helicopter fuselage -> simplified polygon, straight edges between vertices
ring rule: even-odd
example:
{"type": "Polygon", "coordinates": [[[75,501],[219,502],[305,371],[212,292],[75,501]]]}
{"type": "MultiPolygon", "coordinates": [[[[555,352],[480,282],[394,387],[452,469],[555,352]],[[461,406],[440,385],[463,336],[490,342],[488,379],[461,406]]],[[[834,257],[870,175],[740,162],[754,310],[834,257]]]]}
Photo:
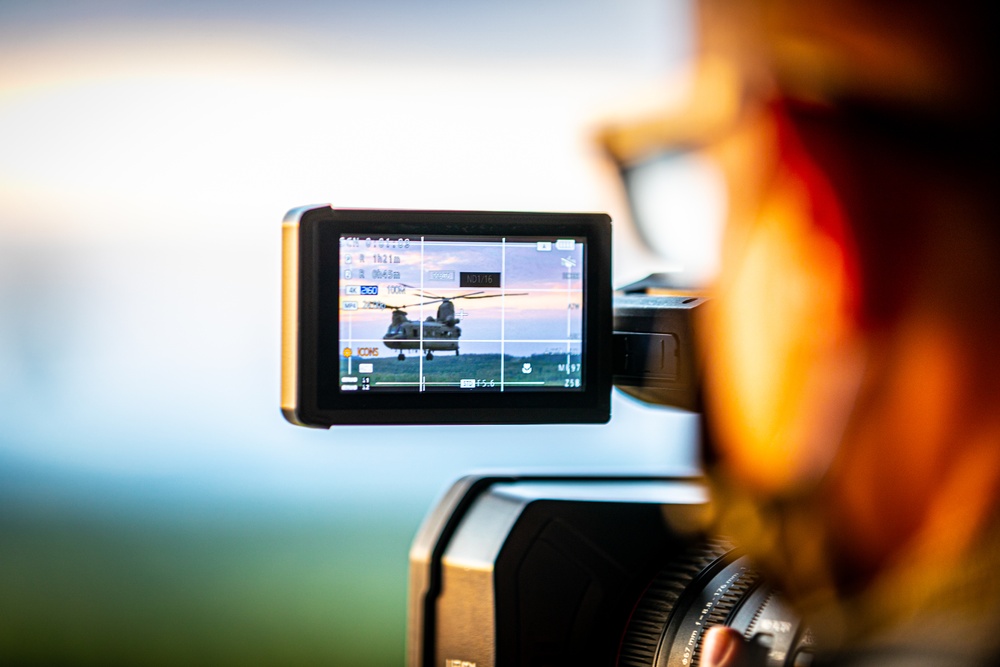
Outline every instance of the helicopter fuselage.
{"type": "Polygon", "coordinates": [[[383,342],[389,349],[404,350],[424,349],[437,351],[441,350],[445,351],[458,350],[460,331],[459,327],[446,327],[439,325],[429,327],[425,325],[423,338],[420,337],[418,325],[414,325],[415,332],[406,331],[395,334],[386,334],[383,338],[383,342]]]}
{"type": "Polygon", "coordinates": [[[383,341],[387,348],[395,350],[452,351],[458,353],[461,328],[454,324],[438,322],[432,317],[423,322],[406,320],[405,313],[398,311],[400,315],[396,317],[384,336],[383,341]]]}
{"type": "MultiPolygon", "coordinates": [[[[474,292],[448,297],[431,294],[421,290],[420,297],[426,299],[431,298],[415,305],[423,306],[433,303],[439,303],[435,317],[427,317],[423,322],[409,320],[404,306],[392,307],[392,321],[382,340],[388,349],[399,350],[398,360],[405,360],[404,350],[420,350],[426,353],[427,360],[432,360],[434,351],[454,351],[458,356],[461,331],[453,301],[459,299],[479,299],[501,297],[505,294],[485,294],[481,291],[474,292]]],[[[526,293],[513,293],[506,296],[522,296],[526,293]]]]}

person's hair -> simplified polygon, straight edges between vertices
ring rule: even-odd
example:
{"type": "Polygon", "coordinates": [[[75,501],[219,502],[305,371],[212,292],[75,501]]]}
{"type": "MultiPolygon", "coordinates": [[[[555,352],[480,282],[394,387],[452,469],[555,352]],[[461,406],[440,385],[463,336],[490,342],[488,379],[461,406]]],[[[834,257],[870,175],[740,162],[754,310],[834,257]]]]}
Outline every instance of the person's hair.
{"type": "MultiPolygon", "coordinates": [[[[832,86],[835,94],[820,104],[805,101],[788,105],[789,117],[804,147],[835,190],[855,246],[859,284],[859,316],[864,327],[889,330],[916,307],[928,309],[952,321],[987,367],[1000,363],[995,349],[1000,331],[1000,191],[996,121],[999,116],[995,38],[979,4],[963,0],[947,3],[901,0],[872,3],[859,0],[839,0],[828,5],[824,15],[843,24],[832,28],[795,25],[796,33],[826,32],[835,51],[845,36],[863,32],[859,40],[879,41],[905,64],[931,72],[908,88],[887,80],[882,88],[855,61],[844,86],[832,86]]],[[[1000,375],[1000,367],[982,373],[1000,375]]],[[[914,73],[900,71],[900,80],[914,73]]]]}

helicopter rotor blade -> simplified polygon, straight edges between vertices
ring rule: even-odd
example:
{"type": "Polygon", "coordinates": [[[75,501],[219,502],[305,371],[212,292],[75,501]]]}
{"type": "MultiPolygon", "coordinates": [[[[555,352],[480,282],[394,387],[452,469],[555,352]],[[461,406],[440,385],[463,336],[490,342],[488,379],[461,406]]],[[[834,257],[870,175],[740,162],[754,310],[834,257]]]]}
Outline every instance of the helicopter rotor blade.
{"type": "Polygon", "coordinates": [[[388,309],[395,310],[399,310],[435,303],[443,299],[438,299],[436,300],[419,302],[397,306],[389,306],[388,304],[384,304],[388,309]]]}
{"type": "MultiPolygon", "coordinates": [[[[399,310],[407,308],[432,304],[436,303],[461,299],[475,299],[494,298],[504,296],[519,296],[528,295],[528,293],[485,294],[481,291],[474,292],[448,297],[441,296],[424,291],[422,291],[414,295],[428,300],[399,306],[391,306],[385,304],[387,308],[394,310],[399,310]]],[[[408,285],[403,285],[407,287],[412,287],[408,285]]]]}
{"type": "Polygon", "coordinates": [[[447,296],[447,297],[434,294],[423,290],[421,295],[443,301],[450,301],[463,298],[478,298],[471,295],[483,294],[483,291],[480,291],[469,293],[453,296],[447,296]]]}
{"type": "Polygon", "coordinates": [[[416,294],[422,298],[429,298],[442,300],[448,298],[429,292],[429,291],[407,285],[404,286],[419,290],[416,294]]]}
{"type": "Polygon", "coordinates": [[[403,283],[398,284],[409,289],[418,290],[418,292],[414,293],[414,296],[425,300],[418,303],[411,304],[408,306],[400,306],[400,308],[417,306],[447,300],[447,298],[431,293],[409,284],[403,283]]]}
{"type": "MultiPolygon", "coordinates": [[[[529,293],[507,293],[503,294],[494,294],[479,296],[468,296],[454,297],[457,298],[481,299],[488,298],[492,298],[504,296],[510,297],[515,296],[527,295],[529,293]]],[[[477,292],[472,294],[478,294],[477,292]]]]}

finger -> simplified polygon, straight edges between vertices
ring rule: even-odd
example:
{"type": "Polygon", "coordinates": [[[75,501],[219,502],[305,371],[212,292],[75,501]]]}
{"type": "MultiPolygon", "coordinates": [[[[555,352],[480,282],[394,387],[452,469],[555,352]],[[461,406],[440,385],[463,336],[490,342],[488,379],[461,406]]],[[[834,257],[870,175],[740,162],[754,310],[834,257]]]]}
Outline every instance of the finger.
{"type": "Polygon", "coordinates": [[[741,658],[743,639],[739,633],[731,628],[724,626],[714,626],[706,631],[703,640],[699,667],[735,667],[741,658]]]}

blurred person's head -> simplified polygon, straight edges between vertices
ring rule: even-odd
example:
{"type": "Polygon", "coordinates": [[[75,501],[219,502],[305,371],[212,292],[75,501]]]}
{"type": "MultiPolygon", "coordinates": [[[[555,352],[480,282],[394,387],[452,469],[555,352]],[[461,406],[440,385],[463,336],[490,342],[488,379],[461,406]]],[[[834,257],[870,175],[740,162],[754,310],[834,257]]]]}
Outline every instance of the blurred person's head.
{"type": "Polygon", "coordinates": [[[712,437],[707,463],[722,500],[721,528],[738,536],[830,642],[857,641],[912,618],[932,604],[950,622],[961,624],[961,616],[1000,613],[1000,582],[983,590],[976,555],[1000,553],[1000,348],[1000,241],[993,123],[998,110],[988,21],[969,3],[840,0],[822,3],[708,0],[702,3],[702,57],[734,72],[743,102],[733,132],[717,149],[729,177],[731,207],[716,294],[706,326],[708,412],[712,437]]]}

